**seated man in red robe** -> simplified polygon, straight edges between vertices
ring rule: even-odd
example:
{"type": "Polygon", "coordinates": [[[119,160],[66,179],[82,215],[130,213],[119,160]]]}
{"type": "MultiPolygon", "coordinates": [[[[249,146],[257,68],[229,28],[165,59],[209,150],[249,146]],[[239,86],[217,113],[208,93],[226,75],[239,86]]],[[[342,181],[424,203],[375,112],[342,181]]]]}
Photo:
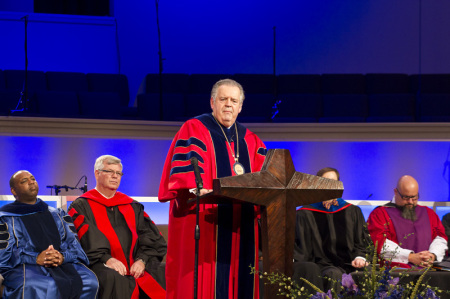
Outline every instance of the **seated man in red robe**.
{"type": "Polygon", "coordinates": [[[100,288],[98,297],[107,299],[116,298],[144,298],[161,299],[165,298],[164,281],[164,274],[159,272],[159,266],[166,252],[166,243],[155,225],[144,211],[143,205],[117,190],[120,184],[123,173],[123,167],[120,159],[109,155],[105,155],[96,159],[95,168],[96,188],[85,193],[71,204],[69,212],[73,219],[83,248],[88,256],[91,268],[98,277],[100,288]]]}
{"type": "Polygon", "coordinates": [[[377,252],[386,260],[390,260],[393,266],[395,265],[406,268],[409,268],[414,265],[421,267],[427,267],[435,261],[441,262],[447,249],[447,238],[444,227],[436,213],[431,209],[424,206],[418,205],[419,193],[419,186],[417,181],[409,175],[405,175],[400,178],[394,191],[394,198],[391,202],[372,211],[368,219],[368,228],[374,244],[377,244],[377,252]]]}

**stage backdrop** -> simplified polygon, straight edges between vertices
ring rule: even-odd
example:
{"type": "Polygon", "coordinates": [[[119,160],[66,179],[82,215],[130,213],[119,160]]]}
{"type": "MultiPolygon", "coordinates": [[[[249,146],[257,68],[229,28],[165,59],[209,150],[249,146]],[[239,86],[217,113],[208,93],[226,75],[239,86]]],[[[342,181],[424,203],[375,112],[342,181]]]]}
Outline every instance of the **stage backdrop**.
{"type": "Polygon", "coordinates": [[[276,26],[277,74],[368,73],[450,73],[450,41],[450,0],[368,0],[364,1],[344,0],[339,1],[329,0],[229,1],[179,1],[112,0],[112,17],[65,16],[61,15],[33,14],[32,1],[1,0],[0,8],[0,56],[8,59],[0,59],[0,69],[24,69],[25,16],[28,17],[28,66],[31,70],[121,73],[126,74],[130,81],[131,100],[134,99],[141,81],[147,73],[159,73],[157,15],[155,2],[159,3],[159,20],[164,73],[266,73],[271,74],[273,69],[274,30],[276,26]]]}
{"type": "MultiPolygon", "coordinates": [[[[420,186],[420,199],[427,201],[445,201],[449,200],[450,152],[450,143],[446,142],[419,141],[397,142],[275,142],[265,141],[267,148],[282,148],[290,150],[297,171],[314,174],[321,168],[329,166],[339,169],[345,187],[344,198],[354,200],[391,200],[398,177],[408,173],[418,179],[420,186]]],[[[124,174],[120,188],[121,191],[132,196],[156,197],[164,161],[171,142],[167,140],[112,139],[63,137],[12,137],[0,136],[0,194],[9,194],[9,178],[16,170],[27,169],[35,175],[40,185],[40,195],[51,195],[51,189],[45,187],[53,185],[66,185],[74,187],[83,175],[88,176],[88,187],[92,189],[95,185],[93,166],[96,158],[104,154],[115,155],[123,160],[124,174]]],[[[61,195],[74,195],[81,194],[80,190],[62,191],[61,195]]],[[[85,182],[81,180],[79,187],[85,182]]]]}

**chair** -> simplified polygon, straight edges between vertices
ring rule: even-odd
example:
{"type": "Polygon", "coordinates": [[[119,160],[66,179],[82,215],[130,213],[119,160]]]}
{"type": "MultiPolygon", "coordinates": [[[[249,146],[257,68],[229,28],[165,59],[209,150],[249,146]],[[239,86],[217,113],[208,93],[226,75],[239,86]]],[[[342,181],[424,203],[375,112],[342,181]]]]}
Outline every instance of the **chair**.
{"type": "Polygon", "coordinates": [[[72,91],[41,91],[36,93],[35,97],[37,102],[38,110],[39,115],[43,116],[52,117],[80,117],[80,111],[78,98],[76,93],[72,91]]]}
{"type": "Polygon", "coordinates": [[[277,75],[277,90],[278,94],[296,94],[294,93],[303,94],[317,94],[321,92],[321,79],[320,75],[314,74],[300,74],[296,75],[277,75]]]}
{"type": "MultiPolygon", "coordinates": [[[[163,93],[187,93],[188,89],[188,82],[189,76],[188,74],[172,73],[163,73],[162,76],[162,89],[163,93]]],[[[140,94],[143,93],[160,93],[160,78],[159,74],[147,74],[144,79],[140,94]]]]}
{"type": "Polygon", "coordinates": [[[275,89],[276,79],[273,75],[267,74],[234,74],[233,79],[240,83],[243,87],[245,94],[274,94],[275,89]]]}
{"type": "Polygon", "coordinates": [[[21,97],[21,96],[20,92],[16,91],[11,91],[3,90],[5,91],[0,91],[0,115],[10,115],[12,110],[14,110],[17,106],[21,97]]]}
{"type": "MultiPolygon", "coordinates": [[[[24,90],[25,80],[25,70],[5,70],[4,72],[6,87],[6,89],[13,91],[20,91],[24,90]]],[[[27,82],[28,90],[30,94],[36,91],[42,91],[47,90],[47,85],[45,73],[42,71],[27,71],[27,82]]]]}
{"type": "Polygon", "coordinates": [[[321,90],[323,94],[366,94],[366,83],[364,75],[360,74],[322,74],[321,77],[321,90]]]}
{"type": "Polygon", "coordinates": [[[410,92],[415,94],[420,92],[422,94],[450,94],[450,74],[423,74],[419,75],[410,75],[410,92]]]}
{"type": "MultiPolygon", "coordinates": [[[[2,96],[9,99],[6,105],[9,107],[8,110],[12,110],[16,108],[20,98],[25,98],[24,92],[25,92],[25,70],[4,70],[6,93],[2,96]]],[[[27,96],[28,100],[27,105],[27,111],[20,111],[14,112],[14,115],[25,115],[32,116],[37,110],[37,105],[35,102],[35,93],[38,91],[43,91],[47,90],[47,85],[46,80],[45,73],[41,71],[27,71],[27,96]]],[[[22,105],[18,108],[24,108],[22,105]]]]}
{"type": "Polygon", "coordinates": [[[241,112],[238,117],[238,121],[244,123],[252,122],[250,123],[259,122],[267,122],[270,120],[273,110],[272,108],[275,103],[275,97],[271,94],[247,94],[245,99],[243,105],[241,112]]]}
{"type": "Polygon", "coordinates": [[[367,116],[368,112],[368,100],[367,95],[353,94],[337,94],[335,95],[323,95],[323,116],[319,118],[319,122],[364,122],[367,116]]]}
{"type": "Polygon", "coordinates": [[[88,92],[88,86],[86,74],[77,72],[54,72],[50,71],[46,73],[48,90],[55,91],[63,91],[84,92],[88,92]]]}
{"type": "MultiPolygon", "coordinates": [[[[168,240],[168,224],[156,224],[157,227],[160,233],[164,238],[166,240],[168,240]]],[[[163,261],[164,265],[166,261],[166,256],[164,256],[163,261]]]]}
{"type": "Polygon", "coordinates": [[[197,93],[193,94],[186,94],[184,100],[184,115],[187,119],[206,113],[210,113],[212,112],[210,104],[210,93],[197,93]]]}
{"type": "Polygon", "coordinates": [[[195,94],[203,94],[207,93],[210,94],[213,86],[216,82],[222,79],[232,79],[232,75],[228,74],[190,74],[188,82],[188,93],[195,94]]]}
{"type": "Polygon", "coordinates": [[[415,122],[415,96],[412,94],[373,94],[369,96],[369,115],[366,119],[366,122],[415,122]]]}
{"type": "MultiPolygon", "coordinates": [[[[167,121],[183,121],[187,119],[185,115],[184,106],[184,94],[178,93],[163,93],[163,115],[162,120],[167,121]]],[[[160,95],[157,93],[149,93],[137,95],[137,104],[138,116],[143,119],[150,120],[161,120],[160,111],[160,95]]]]}
{"type": "Polygon", "coordinates": [[[117,92],[120,97],[122,106],[127,107],[130,101],[129,86],[127,76],[123,74],[114,74],[92,73],[86,74],[88,86],[88,90],[92,92],[117,92]]]}
{"type": "Polygon", "coordinates": [[[80,105],[80,112],[83,117],[91,118],[112,119],[121,119],[123,114],[120,99],[120,95],[116,92],[79,92],[78,97],[80,105]]]}
{"type": "Polygon", "coordinates": [[[4,91],[6,88],[5,76],[3,70],[0,70],[0,91],[4,91]]]}
{"type": "Polygon", "coordinates": [[[409,93],[409,77],[407,74],[387,73],[379,73],[377,74],[366,74],[366,90],[368,94],[404,94],[409,93]]]}
{"type": "Polygon", "coordinates": [[[317,122],[319,117],[321,116],[322,106],[322,96],[319,94],[279,94],[277,98],[282,102],[278,105],[279,109],[279,113],[274,117],[273,122],[286,123],[294,123],[317,122]]]}
{"type": "Polygon", "coordinates": [[[450,94],[423,94],[418,98],[419,102],[419,121],[424,122],[450,122],[450,94]]]}

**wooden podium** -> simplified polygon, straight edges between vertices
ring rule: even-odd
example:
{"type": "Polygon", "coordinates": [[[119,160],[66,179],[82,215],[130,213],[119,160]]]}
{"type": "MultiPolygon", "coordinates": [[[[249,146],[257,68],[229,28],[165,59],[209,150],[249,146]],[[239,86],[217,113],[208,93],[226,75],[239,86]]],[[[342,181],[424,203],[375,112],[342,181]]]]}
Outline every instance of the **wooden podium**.
{"type": "MultiPolygon", "coordinates": [[[[212,199],[229,200],[253,203],[262,206],[262,239],[263,267],[265,272],[277,272],[292,276],[293,272],[293,257],[295,234],[296,207],[322,201],[340,197],[344,191],[342,182],[323,178],[296,171],[289,151],[285,149],[273,149],[268,151],[264,164],[260,172],[244,174],[242,175],[215,179],[213,191],[208,197],[210,203],[212,199]]],[[[265,299],[275,298],[279,287],[275,285],[265,285],[264,294],[265,299]]]]}

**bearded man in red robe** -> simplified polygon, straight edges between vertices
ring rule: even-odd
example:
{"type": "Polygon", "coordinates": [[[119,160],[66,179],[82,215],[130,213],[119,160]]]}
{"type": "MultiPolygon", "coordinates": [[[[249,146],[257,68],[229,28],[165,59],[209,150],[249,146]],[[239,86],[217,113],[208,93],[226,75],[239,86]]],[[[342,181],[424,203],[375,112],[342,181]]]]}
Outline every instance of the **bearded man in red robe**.
{"type": "Polygon", "coordinates": [[[374,244],[378,244],[377,251],[385,260],[390,260],[393,266],[408,268],[412,266],[427,267],[435,261],[441,262],[447,249],[447,237],[443,226],[437,214],[431,209],[425,206],[418,205],[419,193],[419,186],[417,181],[412,176],[406,175],[400,178],[394,191],[394,197],[393,201],[372,211],[368,219],[368,228],[374,244]]]}

